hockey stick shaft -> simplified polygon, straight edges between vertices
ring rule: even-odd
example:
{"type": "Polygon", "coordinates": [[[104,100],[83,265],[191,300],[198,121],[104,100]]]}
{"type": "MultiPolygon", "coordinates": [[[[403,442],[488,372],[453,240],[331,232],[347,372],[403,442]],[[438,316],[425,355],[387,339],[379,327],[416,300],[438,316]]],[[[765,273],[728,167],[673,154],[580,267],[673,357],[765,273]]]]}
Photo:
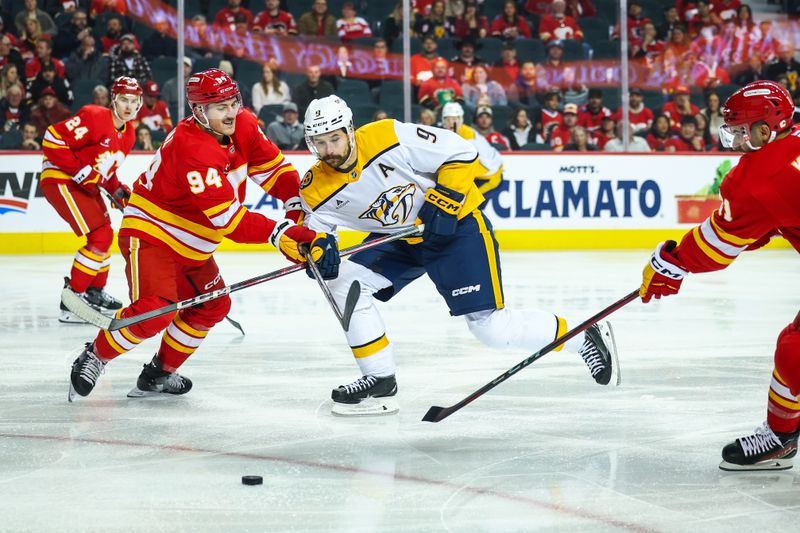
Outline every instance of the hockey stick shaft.
{"type": "Polygon", "coordinates": [[[309,268],[314,278],[317,282],[322,292],[345,332],[349,331],[349,325],[355,305],[360,295],[360,284],[356,279],[350,286],[345,302],[344,308],[340,309],[319,270],[318,265],[314,262],[310,252],[306,251],[305,254],[309,268]]]}
{"type": "Polygon", "coordinates": [[[102,187],[98,185],[99,192],[112,204],[112,206],[120,211],[124,211],[124,206],[112,195],[107,190],[102,187]]]}
{"type": "MultiPolygon", "coordinates": [[[[111,331],[134,325],[168,313],[195,306],[218,298],[237,291],[276,279],[301,270],[305,268],[305,264],[301,263],[291,265],[275,271],[258,276],[212,291],[153,310],[129,317],[114,319],[99,320],[90,322],[103,329],[111,331]]],[[[340,252],[340,256],[344,257],[387,243],[421,234],[422,226],[413,226],[403,231],[374,239],[346,249],[340,252]]],[[[65,303],[69,308],[69,303],[65,303]]]]}
{"type": "Polygon", "coordinates": [[[313,259],[310,251],[305,251],[304,254],[306,258],[307,264],[327,301],[340,323],[343,323],[343,314],[332,295],[321,274],[318,266],[313,259]]]}
{"type": "Polygon", "coordinates": [[[439,422],[470,403],[545,355],[555,349],[634,300],[640,296],[638,288],[621,299],[605,308],[596,314],[552,342],[542,348],[459,402],[449,407],[432,406],[421,420],[431,422],[439,422]]]}

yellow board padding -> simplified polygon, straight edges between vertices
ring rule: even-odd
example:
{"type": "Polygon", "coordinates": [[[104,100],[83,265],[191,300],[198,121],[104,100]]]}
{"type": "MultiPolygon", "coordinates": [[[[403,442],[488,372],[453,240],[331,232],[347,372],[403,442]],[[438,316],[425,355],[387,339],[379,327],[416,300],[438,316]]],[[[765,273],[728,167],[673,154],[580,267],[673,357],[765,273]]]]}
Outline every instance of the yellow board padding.
{"type": "MultiPolygon", "coordinates": [[[[665,229],[635,229],[633,230],[497,230],[495,234],[501,251],[593,250],[654,249],[658,243],[668,239],[679,241],[687,230],[665,229]]],[[[48,232],[44,233],[0,233],[0,254],[67,254],[74,255],[77,250],[85,245],[85,238],[66,232],[48,232]]],[[[276,251],[271,245],[265,243],[256,245],[236,243],[226,239],[220,244],[219,251],[253,252],[276,251]]],[[[361,232],[343,231],[339,233],[341,249],[360,243],[366,234],[361,232]]],[[[771,249],[784,249],[791,247],[785,239],[774,239],[765,247],[771,249]]],[[[116,254],[119,250],[115,239],[112,250],[116,254]]]]}

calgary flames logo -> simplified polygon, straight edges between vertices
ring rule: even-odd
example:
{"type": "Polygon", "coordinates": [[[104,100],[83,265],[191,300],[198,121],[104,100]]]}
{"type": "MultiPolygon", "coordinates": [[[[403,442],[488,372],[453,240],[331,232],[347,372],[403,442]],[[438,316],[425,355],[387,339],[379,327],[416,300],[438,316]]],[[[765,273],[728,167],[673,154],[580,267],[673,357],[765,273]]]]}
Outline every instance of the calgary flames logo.
{"type": "Polygon", "coordinates": [[[384,226],[388,226],[405,223],[411,213],[413,205],[413,197],[417,187],[413,184],[400,185],[393,187],[386,191],[382,192],[366,211],[359,216],[360,219],[370,219],[378,221],[384,226]]]}

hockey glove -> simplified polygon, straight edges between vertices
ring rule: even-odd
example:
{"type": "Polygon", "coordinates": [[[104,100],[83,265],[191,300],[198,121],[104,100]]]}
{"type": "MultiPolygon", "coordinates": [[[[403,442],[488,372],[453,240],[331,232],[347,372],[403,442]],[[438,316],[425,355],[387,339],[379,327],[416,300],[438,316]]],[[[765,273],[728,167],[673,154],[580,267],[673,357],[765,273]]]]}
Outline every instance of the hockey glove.
{"type": "Polygon", "coordinates": [[[643,281],[639,291],[643,302],[648,303],[654,296],[657,300],[662,296],[667,296],[678,293],[683,279],[689,272],[681,265],[679,259],[671,253],[677,245],[676,241],[669,240],[657,246],[643,272],[643,281]]]}
{"type": "Polygon", "coordinates": [[[424,225],[423,236],[423,241],[430,242],[435,239],[452,236],[456,230],[458,222],[458,213],[460,212],[465,195],[438,184],[435,188],[428,189],[425,196],[425,200],[417,216],[424,225]]]}
{"type": "Polygon", "coordinates": [[[127,205],[131,195],[131,191],[129,187],[121,183],[115,174],[113,174],[99,185],[108,192],[113,199],[116,208],[123,210],[127,205]]]}
{"type": "Polygon", "coordinates": [[[82,185],[85,182],[96,173],[91,165],[86,165],[77,172],[76,174],[72,176],[72,180],[78,184],[82,185]]]}
{"type": "Polygon", "coordinates": [[[307,262],[303,251],[307,249],[311,251],[312,258],[317,264],[324,279],[333,279],[338,276],[338,268],[340,262],[338,248],[333,234],[317,233],[303,226],[299,226],[290,220],[286,219],[277,222],[275,228],[269,238],[269,242],[281,251],[286,258],[295,263],[307,262]]]}
{"type": "MultiPolygon", "coordinates": [[[[338,277],[340,262],[338,244],[333,234],[321,233],[312,241],[310,248],[310,252],[324,280],[332,280],[338,277]]],[[[307,266],[306,272],[309,277],[313,278],[313,274],[307,266]]]]}
{"type": "Polygon", "coordinates": [[[289,199],[284,203],[285,211],[285,218],[291,220],[297,224],[299,224],[303,213],[301,202],[299,197],[296,196],[289,199]]]}

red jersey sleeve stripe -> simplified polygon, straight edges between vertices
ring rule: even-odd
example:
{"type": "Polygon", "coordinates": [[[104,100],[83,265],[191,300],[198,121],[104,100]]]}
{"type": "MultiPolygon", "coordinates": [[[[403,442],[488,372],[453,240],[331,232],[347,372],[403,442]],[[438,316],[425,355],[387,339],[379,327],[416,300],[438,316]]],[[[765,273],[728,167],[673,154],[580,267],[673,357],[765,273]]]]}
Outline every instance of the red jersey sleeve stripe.
{"type": "Polygon", "coordinates": [[[700,226],[700,231],[705,242],[709,244],[713,249],[726,256],[733,258],[737,257],[741,252],[745,250],[746,246],[736,246],[720,238],[711,224],[710,219],[706,219],[700,226]]]}
{"type": "Polygon", "coordinates": [[[716,219],[718,214],[715,211],[710,218],[711,225],[715,233],[722,239],[736,246],[746,246],[756,241],[756,239],[741,238],[726,232],[722,229],[716,219]]]}
{"type": "Polygon", "coordinates": [[[726,266],[732,263],[733,259],[725,256],[713,249],[703,238],[699,226],[693,229],[691,233],[695,243],[702,253],[717,264],[726,266]]]}

